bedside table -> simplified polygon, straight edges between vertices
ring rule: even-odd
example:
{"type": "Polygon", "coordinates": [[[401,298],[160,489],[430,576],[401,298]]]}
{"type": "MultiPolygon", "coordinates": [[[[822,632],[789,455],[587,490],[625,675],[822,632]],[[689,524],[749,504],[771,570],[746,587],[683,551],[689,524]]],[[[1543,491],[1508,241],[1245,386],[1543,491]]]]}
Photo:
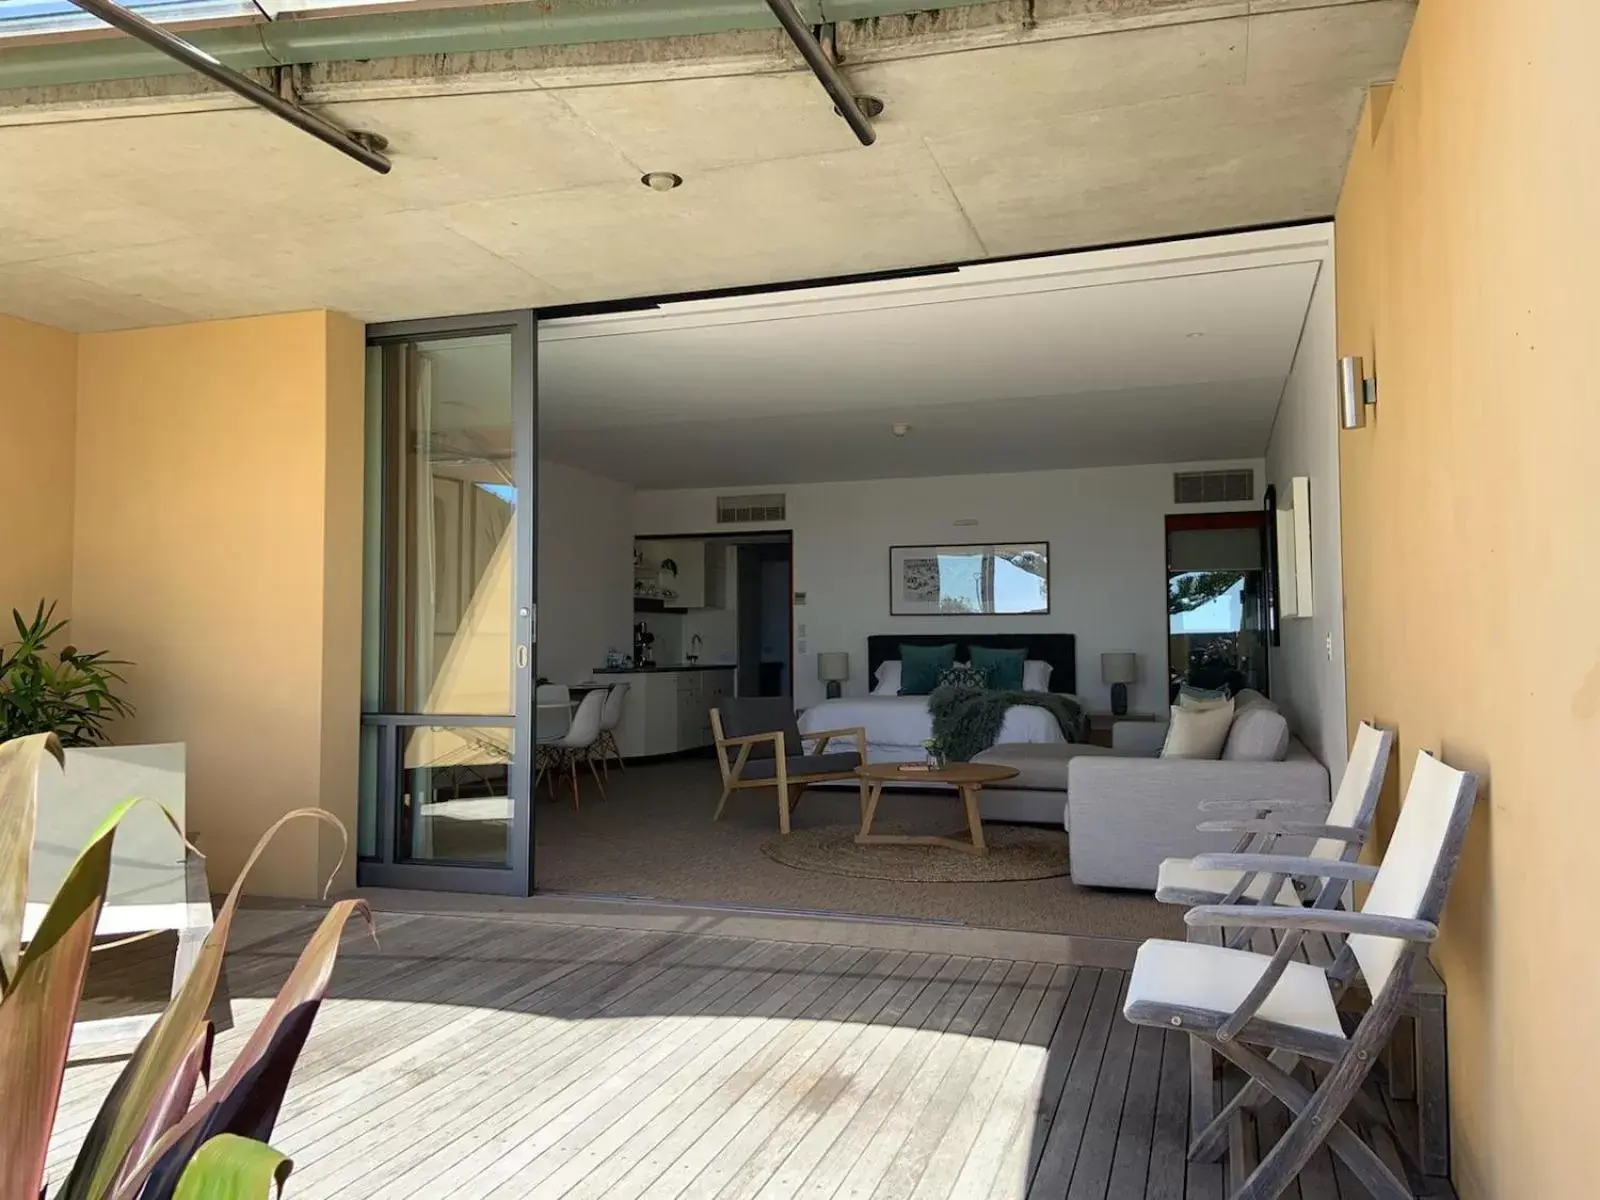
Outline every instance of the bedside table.
{"type": "Polygon", "coordinates": [[[1088,744],[1108,747],[1112,746],[1112,727],[1117,721],[1128,721],[1153,722],[1162,719],[1160,714],[1137,712],[1130,712],[1119,716],[1108,712],[1090,712],[1088,716],[1089,733],[1088,744]]]}

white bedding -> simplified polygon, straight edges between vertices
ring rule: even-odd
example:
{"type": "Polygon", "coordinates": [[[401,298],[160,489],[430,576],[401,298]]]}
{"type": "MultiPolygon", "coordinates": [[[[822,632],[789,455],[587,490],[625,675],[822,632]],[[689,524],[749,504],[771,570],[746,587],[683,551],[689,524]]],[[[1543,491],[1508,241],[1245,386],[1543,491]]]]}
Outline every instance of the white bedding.
{"type": "MultiPolygon", "coordinates": [[[[923,742],[932,736],[932,719],[927,696],[853,696],[826,700],[807,710],[798,721],[801,733],[862,726],[866,731],[869,761],[908,761],[924,756],[923,742]]],[[[1006,713],[996,742],[1058,743],[1066,740],[1054,715],[1035,705],[1013,705],[1006,713]]],[[[851,744],[835,739],[828,750],[848,750],[851,744]]]]}

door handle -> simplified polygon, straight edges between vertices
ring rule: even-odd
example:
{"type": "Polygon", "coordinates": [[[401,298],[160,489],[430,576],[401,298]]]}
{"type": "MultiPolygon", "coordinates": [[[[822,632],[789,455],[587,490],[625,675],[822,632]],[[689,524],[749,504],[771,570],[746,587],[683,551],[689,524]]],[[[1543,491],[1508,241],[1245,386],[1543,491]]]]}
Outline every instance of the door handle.
{"type": "Polygon", "coordinates": [[[516,657],[516,662],[518,669],[524,670],[528,668],[529,664],[529,647],[525,644],[519,644],[517,648],[516,657]]]}

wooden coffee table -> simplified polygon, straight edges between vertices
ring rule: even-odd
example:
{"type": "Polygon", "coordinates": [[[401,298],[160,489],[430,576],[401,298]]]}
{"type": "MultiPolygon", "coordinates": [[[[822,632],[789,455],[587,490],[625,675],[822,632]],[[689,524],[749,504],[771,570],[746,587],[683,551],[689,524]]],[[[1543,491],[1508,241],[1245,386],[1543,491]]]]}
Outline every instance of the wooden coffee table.
{"type": "Polygon", "coordinates": [[[869,784],[860,833],[854,839],[859,844],[936,845],[978,855],[987,855],[978,803],[978,793],[984,784],[1011,778],[1019,773],[1016,768],[997,764],[955,763],[941,769],[906,770],[904,764],[885,763],[860,766],[856,773],[869,784]],[[953,836],[876,834],[871,830],[884,785],[888,782],[941,784],[958,789],[965,810],[969,841],[953,836]]]}

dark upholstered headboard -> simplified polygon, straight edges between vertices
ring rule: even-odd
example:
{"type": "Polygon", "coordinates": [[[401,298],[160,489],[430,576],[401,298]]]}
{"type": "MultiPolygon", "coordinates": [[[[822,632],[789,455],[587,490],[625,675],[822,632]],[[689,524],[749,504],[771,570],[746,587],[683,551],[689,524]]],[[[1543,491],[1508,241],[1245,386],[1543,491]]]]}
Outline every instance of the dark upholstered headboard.
{"type": "Polygon", "coordinates": [[[1027,658],[1051,663],[1050,691],[1057,693],[1076,693],[1075,635],[1066,633],[994,634],[979,633],[961,634],[871,634],[868,638],[868,679],[872,680],[883,661],[900,659],[900,644],[933,645],[956,644],[956,661],[968,660],[970,645],[999,649],[1026,649],[1027,658]]]}

